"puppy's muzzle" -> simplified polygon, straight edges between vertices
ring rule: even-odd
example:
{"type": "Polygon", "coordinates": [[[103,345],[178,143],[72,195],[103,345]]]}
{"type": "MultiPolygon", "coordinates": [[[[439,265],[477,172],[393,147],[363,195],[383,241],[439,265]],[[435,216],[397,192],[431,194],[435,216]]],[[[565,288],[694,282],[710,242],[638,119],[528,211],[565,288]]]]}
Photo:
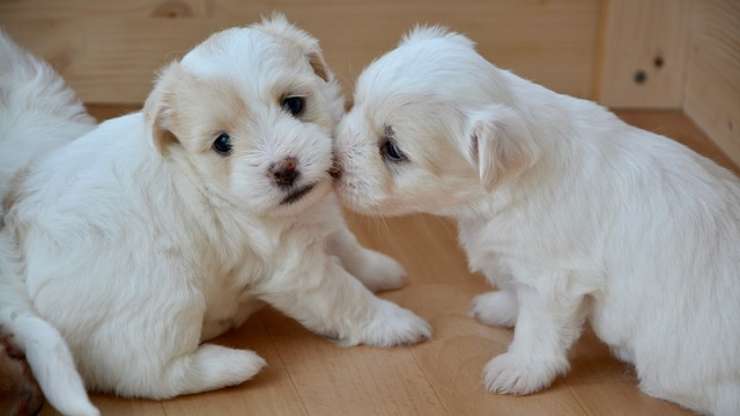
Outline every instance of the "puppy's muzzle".
{"type": "Polygon", "coordinates": [[[288,157],[280,161],[272,164],[269,168],[269,173],[272,177],[273,181],[281,188],[291,188],[300,175],[300,171],[297,169],[298,163],[297,159],[293,157],[288,157]]]}

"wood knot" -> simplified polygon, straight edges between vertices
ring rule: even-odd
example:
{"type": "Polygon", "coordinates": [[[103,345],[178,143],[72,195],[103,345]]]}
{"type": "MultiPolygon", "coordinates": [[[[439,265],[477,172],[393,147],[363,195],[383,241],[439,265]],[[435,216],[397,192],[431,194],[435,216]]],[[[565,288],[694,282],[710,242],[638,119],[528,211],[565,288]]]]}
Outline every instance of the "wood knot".
{"type": "Polygon", "coordinates": [[[647,79],[647,75],[645,71],[640,69],[635,72],[633,78],[634,82],[638,84],[643,84],[645,83],[647,79]]]}
{"type": "Polygon", "coordinates": [[[188,17],[193,17],[194,15],[192,8],[187,3],[176,0],[170,0],[172,1],[167,1],[159,5],[152,13],[152,17],[159,18],[166,18],[170,19],[188,17]]]}

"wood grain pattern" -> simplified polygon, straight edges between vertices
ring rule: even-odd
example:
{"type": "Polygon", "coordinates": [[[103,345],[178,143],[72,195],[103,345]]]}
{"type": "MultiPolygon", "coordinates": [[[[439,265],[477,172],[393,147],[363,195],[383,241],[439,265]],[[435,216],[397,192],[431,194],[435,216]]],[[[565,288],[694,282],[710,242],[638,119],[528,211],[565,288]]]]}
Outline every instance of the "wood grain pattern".
{"type": "Polygon", "coordinates": [[[603,34],[598,89],[598,101],[607,106],[623,108],[667,108],[678,109],[682,108],[685,74],[685,59],[687,44],[690,0],[613,0],[608,2],[602,29],[603,34]],[[644,80],[638,83],[635,78],[640,70],[644,75],[644,80]]]}
{"type": "MultiPolygon", "coordinates": [[[[481,371],[485,363],[495,355],[504,352],[512,337],[512,330],[484,326],[466,315],[473,295],[492,289],[481,278],[468,272],[465,257],[457,244],[455,226],[447,220],[425,215],[383,219],[372,219],[348,213],[350,226],[364,244],[392,255],[407,268],[411,283],[402,290],[387,293],[382,296],[417,312],[433,325],[434,335],[431,341],[413,347],[382,349],[365,347],[343,348],[306,330],[294,321],[268,308],[256,314],[240,328],[220,338],[219,343],[235,347],[253,349],[268,361],[269,367],[254,379],[237,387],[160,402],[118,399],[107,395],[95,395],[93,399],[105,415],[265,415],[492,415],[666,415],[691,415],[675,405],[646,396],[639,391],[633,369],[613,359],[607,348],[588,330],[570,353],[572,370],[546,391],[526,397],[501,396],[488,393],[481,386],[481,371]]],[[[677,112],[655,111],[618,112],[621,117],[632,124],[670,136],[728,167],[738,169],[686,117],[677,112]]],[[[132,111],[136,106],[90,106],[91,113],[100,119],[132,111]]],[[[56,414],[46,406],[43,415],[56,414]]]]}
{"type": "Polygon", "coordinates": [[[736,163],[740,164],[740,2],[733,0],[708,0],[695,3],[692,24],[684,107],[686,112],[736,163]]]}
{"type": "Polygon", "coordinates": [[[355,0],[286,1],[190,0],[130,1],[44,0],[0,1],[0,24],[23,45],[51,62],[86,102],[113,103],[141,103],[148,93],[155,71],[165,63],[180,56],[211,33],[223,28],[251,23],[274,10],[283,11],[298,24],[319,38],[328,61],[346,88],[350,89],[358,72],[373,59],[394,46],[402,34],[417,23],[443,24],[467,34],[477,41],[479,50],[493,62],[561,92],[586,97],[592,96],[594,62],[600,0],[500,0],[496,1],[464,0],[455,3],[454,10],[445,0],[375,1],[371,3],[355,0]]]}

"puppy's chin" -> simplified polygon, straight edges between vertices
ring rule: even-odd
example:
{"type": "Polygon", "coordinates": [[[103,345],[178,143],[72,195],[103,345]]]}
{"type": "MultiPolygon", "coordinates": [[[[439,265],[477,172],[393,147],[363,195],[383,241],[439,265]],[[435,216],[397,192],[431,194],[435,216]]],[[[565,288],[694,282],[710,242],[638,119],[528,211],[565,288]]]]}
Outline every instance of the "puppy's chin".
{"type": "Polygon", "coordinates": [[[352,188],[355,185],[348,184],[344,178],[339,179],[332,180],[333,189],[341,205],[355,212],[372,216],[375,211],[376,207],[370,205],[361,200],[358,196],[356,190],[352,188]]]}
{"type": "Polygon", "coordinates": [[[349,188],[351,186],[339,180],[334,182],[334,190],[341,204],[352,211],[365,215],[372,216],[398,216],[407,214],[413,210],[403,209],[390,203],[372,200],[368,199],[365,195],[362,196],[354,190],[349,188]]]}
{"type": "Polygon", "coordinates": [[[319,202],[329,194],[332,190],[331,181],[323,179],[311,185],[307,184],[299,188],[293,193],[284,195],[278,204],[266,214],[277,217],[297,216],[307,209],[319,202]],[[306,188],[310,185],[310,189],[306,188]]]}

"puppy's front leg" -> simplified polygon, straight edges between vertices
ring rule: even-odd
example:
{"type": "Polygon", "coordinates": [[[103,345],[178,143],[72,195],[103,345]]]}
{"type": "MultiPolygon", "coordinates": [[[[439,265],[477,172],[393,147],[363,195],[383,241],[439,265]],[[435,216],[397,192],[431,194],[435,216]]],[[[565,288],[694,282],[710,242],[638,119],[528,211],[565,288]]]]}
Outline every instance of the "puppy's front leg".
{"type": "Polygon", "coordinates": [[[567,278],[559,275],[547,277],[546,287],[517,286],[516,291],[519,312],[516,324],[514,338],[507,352],[496,357],[487,364],[484,370],[484,380],[487,387],[491,392],[514,394],[530,394],[548,386],[557,375],[566,373],[569,368],[567,357],[567,351],[579,336],[585,315],[582,305],[583,295],[568,294],[556,280],[567,278]]]}
{"type": "Polygon", "coordinates": [[[363,247],[344,223],[341,228],[329,237],[328,253],[338,256],[346,270],[356,277],[369,289],[374,292],[397,289],[403,286],[406,281],[406,273],[403,267],[396,261],[390,257],[378,252],[363,247]]]}
{"type": "Polygon", "coordinates": [[[255,286],[260,298],[286,314],[294,318],[313,331],[339,340],[341,344],[349,346],[359,344],[386,347],[403,344],[413,344],[429,338],[431,333],[429,325],[423,320],[411,312],[392,303],[376,297],[353,276],[346,271],[334,257],[324,255],[320,257],[305,256],[300,265],[273,275],[271,279],[255,286]]]}

